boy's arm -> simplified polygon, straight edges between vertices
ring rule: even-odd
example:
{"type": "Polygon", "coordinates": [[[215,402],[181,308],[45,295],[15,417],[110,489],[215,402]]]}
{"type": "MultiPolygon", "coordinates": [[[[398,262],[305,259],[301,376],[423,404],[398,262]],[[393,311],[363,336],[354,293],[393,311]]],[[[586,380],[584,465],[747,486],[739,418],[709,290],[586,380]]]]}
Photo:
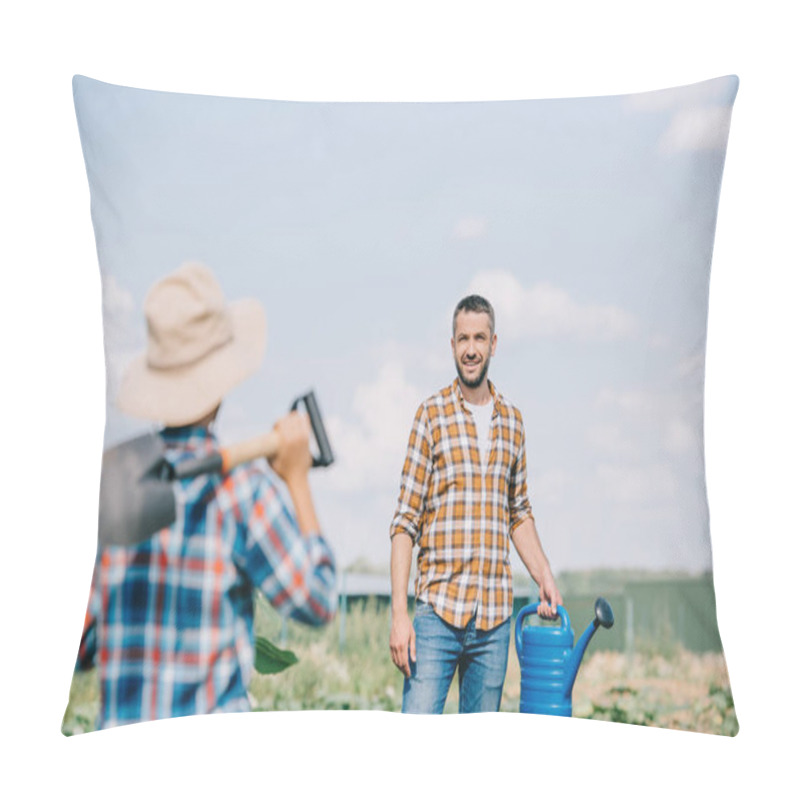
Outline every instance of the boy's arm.
{"type": "Polygon", "coordinates": [[[312,498],[308,476],[312,461],[308,446],[311,430],[308,418],[298,412],[293,412],[276,422],[275,429],[279,434],[281,443],[279,451],[270,461],[270,465],[275,472],[285,483],[293,504],[298,526],[303,535],[319,532],[319,524],[312,498]]]}
{"type": "MultiPolygon", "coordinates": [[[[333,553],[320,532],[308,479],[311,462],[309,447],[310,425],[306,416],[293,411],[274,426],[280,435],[280,451],[269,461],[275,474],[284,481],[294,508],[294,514],[284,503],[273,480],[264,475],[257,481],[254,502],[245,526],[243,549],[239,554],[239,565],[254,584],[260,588],[271,604],[279,610],[288,612],[293,618],[311,625],[324,624],[332,619],[336,610],[336,574],[333,553]]],[[[250,480],[245,471],[239,480],[250,480]]]]}

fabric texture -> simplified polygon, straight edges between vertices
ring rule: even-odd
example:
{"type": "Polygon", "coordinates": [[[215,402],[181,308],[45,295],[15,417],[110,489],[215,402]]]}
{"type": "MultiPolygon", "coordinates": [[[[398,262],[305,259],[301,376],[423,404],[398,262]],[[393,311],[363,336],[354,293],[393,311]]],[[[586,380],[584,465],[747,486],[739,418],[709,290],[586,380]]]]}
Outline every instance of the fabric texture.
{"type": "MultiPolygon", "coordinates": [[[[178,521],[136,547],[108,547],[100,555],[95,567],[86,632],[79,659],[84,668],[91,662],[91,648],[102,642],[96,657],[101,696],[99,727],[105,728],[133,722],[201,713],[251,710],[246,692],[253,664],[253,588],[259,588],[279,612],[312,625],[329,621],[336,608],[333,553],[319,535],[302,536],[270,473],[256,462],[236,469],[225,477],[203,476],[181,482],[178,521]]],[[[166,457],[173,463],[210,453],[216,445],[215,436],[203,427],[165,429],[166,457]]]]}
{"type": "Polygon", "coordinates": [[[422,403],[415,414],[402,473],[400,494],[389,535],[408,534],[419,547],[416,598],[431,605],[443,620],[461,629],[474,617],[477,630],[488,631],[508,618],[512,610],[512,579],[509,558],[509,537],[515,528],[532,515],[527,489],[525,439],[521,414],[499,394],[490,380],[489,387],[493,399],[492,446],[485,472],[482,468],[475,425],[457,380],[422,403]]]}

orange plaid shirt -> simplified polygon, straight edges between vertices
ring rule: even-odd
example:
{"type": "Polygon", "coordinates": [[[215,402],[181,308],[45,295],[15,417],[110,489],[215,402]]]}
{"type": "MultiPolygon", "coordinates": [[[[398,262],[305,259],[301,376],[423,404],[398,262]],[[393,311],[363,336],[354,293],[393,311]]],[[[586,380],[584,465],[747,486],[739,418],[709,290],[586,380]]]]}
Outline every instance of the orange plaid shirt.
{"type": "Polygon", "coordinates": [[[527,493],[525,439],[521,414],[489,385],[494,403],[491,425],[491,449],[486,470],[482,470],[475,425],[466,407],[458,379],[453,384],[424,401],[415,415],[403,469],[399,499],[389,534],[408,534],[419,547],[415,593],[419,601],[429,603],[443,620],[461,629],[475,616],[476,629],[489,630],[506,620],[512,614],[512,580],[509,556],[509,537],[515,528],[532,515],[527,493]]]}

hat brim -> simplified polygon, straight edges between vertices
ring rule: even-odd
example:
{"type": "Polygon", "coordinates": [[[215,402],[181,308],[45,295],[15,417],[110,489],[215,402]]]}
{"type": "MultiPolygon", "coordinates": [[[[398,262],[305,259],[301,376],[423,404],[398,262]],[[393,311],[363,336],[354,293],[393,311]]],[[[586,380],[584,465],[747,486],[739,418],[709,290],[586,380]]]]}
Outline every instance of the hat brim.
{"type": "Polygon", "coordinates": [[[228,303],[233,333],[230,341],[193,364],[173,369],[153,369],[148,365],[146,354],[139,355],[129,366],[123,378],[116,400],[119,409],[133,416],[157,422],[169,427],[183,426],[200,420],[212,411],[229,391],[255,372],[260,365],[266,349],[267,335],[266,317],[261,305],[256,299],[244,299],[228,303]]]}

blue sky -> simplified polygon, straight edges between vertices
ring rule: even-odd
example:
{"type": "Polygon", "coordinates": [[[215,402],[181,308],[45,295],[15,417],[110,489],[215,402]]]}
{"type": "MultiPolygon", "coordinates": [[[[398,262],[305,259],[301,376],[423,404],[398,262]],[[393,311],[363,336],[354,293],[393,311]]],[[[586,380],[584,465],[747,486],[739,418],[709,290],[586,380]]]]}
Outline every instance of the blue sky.
{"type": "MultiPolygon", "coordinates": [[[[109,395],[129,358],[145,344],[141,306],[148,286],[185,260],[202,260],[215,271],[228,297],[257,296],[267,309],[270,339],[263,369],[229,396],[220,421],[220,438],[231,441],[268,428],[296,394],[314,386],[325,414],[338,462],[312,478],[322,523],[343,566],[360,557],[388,565],[388,534],[409,427],[417,403],[454,378],[449,342],[451,309],[464,294],[479,290],[497,310],[498,350],[489,373],[502,393],[523,411],[528,441],[529,490],[539,530],[554,570],[611,566],[703,570],[710,566],[701,423],[708,275],[724,149],[736,81],[730,77],[674,90],[622,97],[526,102],[423,104],[331,104],[233,100],[120,89],[84,79],[75,84],[103,280],[109,395]]],[[[111,444],[147,426],[122,416],[109,403],[106,439],[111,444]]]]}

